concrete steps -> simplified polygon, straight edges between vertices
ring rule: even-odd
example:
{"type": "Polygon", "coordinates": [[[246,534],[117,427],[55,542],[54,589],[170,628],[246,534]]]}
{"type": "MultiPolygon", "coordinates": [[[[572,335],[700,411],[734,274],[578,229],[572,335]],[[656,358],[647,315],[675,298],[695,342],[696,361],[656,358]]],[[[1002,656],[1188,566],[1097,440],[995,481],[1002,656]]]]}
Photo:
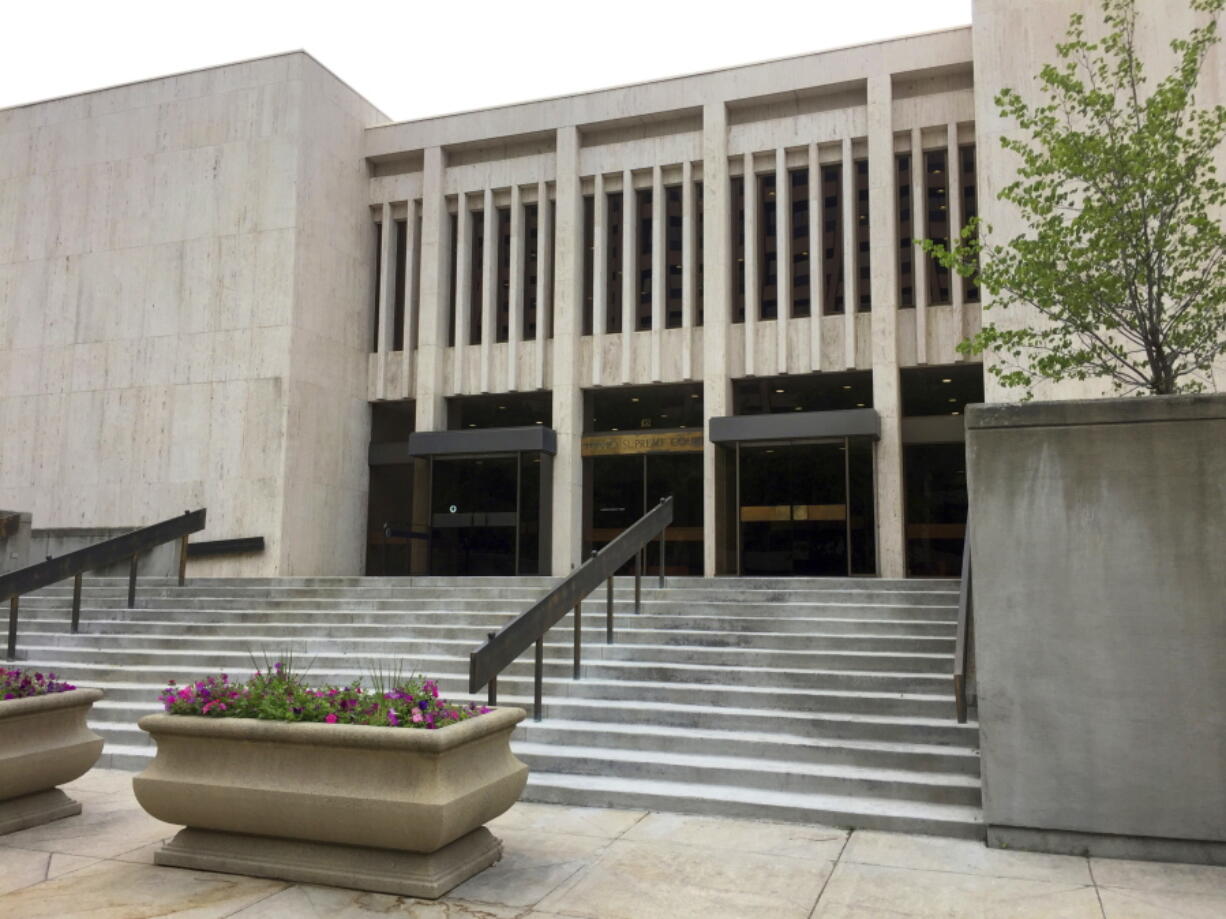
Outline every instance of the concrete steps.
{"type": "MultiPolygon", "coordinates": [[[[957,582],[860,579],[674,579],[662,590],[644,581],[642,613],[634,614],[632,581],[619,579],[615,592],[616,643],[606,646],[604,591],[584,603],[582,679],[571,680],[573,617],[566,617],[545,641],[544,719],[522,723],[513,745],[532,769],[528,800],[782,819],[974,837],[982,836],[977,727],[954,722],[951,674],[957,582]]],[[[256,659],[292,652],[315,683],[347,682],[381,667],[438,677],[445,697],[466,700],[468,653],[557,582],[546,578],[288,578],[193,580],[183,589],[164,579],[141,579],[136,609],[127,610],[125,580],[86,579],[80,634],[67,632],[71,582],[22,598],[20,644],[25,662],[107,693],[91,715],[91,726],[106,738],[104,765],[140,770],[155,751],[135,721],[160,707],[156,696],[170,678],[182,682],[222,670],[243,679],[256,659]]],[[[499,676],[499,704],[531,707],[532,664],[528,654],[499,676]]]]}

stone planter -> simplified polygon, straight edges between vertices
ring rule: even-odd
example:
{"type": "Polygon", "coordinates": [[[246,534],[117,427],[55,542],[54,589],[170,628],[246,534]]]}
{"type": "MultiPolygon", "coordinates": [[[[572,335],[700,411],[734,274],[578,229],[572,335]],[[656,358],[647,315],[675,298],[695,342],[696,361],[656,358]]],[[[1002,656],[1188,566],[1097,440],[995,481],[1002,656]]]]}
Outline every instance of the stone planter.
{"type": "Polygon", "coordinates": [[[78,814],[83,807],[56,787],[79,777],[92,767],[101,754],[104,740],[86,727],[86,716],[93,703],[103,696],[97,689],[77,689],[71,691],[0,702],[0,835],[78,814]]]}
{"type": "Polygon", "coordinates": [[[967,407],[967,422],[976,653],[985,819],[989,844],[1057,852],[1226,864],[1226,564],[1226,395],[1194,395],[967,407]]]}
{"type": "Polygon", "coordinates": [[[140,726],[157,740],[157,757],[133,782],[140,805],[155,818],[187,827],[154,855],[157,864],[337,886],[434,899],[501,858],[501,843],[482,825],[512,807],[524,789],[529,769],[510,752],[510,735],[525,713],[508,707],[434,731],[415,729],[152,714],[141,719],[140,726]]]}

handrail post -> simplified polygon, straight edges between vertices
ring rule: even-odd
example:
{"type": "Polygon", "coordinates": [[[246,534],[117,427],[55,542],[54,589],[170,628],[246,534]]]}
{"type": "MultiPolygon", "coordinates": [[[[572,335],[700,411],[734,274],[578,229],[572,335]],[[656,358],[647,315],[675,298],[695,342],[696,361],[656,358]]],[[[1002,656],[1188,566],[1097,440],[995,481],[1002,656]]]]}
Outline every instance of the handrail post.
{"type": "Polygon", "coordinates": [[[543,636],[538,638],[535,643],[534,697],[534,721],[538,722],[542,720],[543,672],[543,636]]]}
{"type": "Polygon", "coordinates": [[[17,624],[19,603],[19,597],[15,595],[10,600],[9,622],[8,626],[7,659],[11,661],[16,660],[17,624]]]}
{"type": "Polygon", "coordinates": [[[610,645],[613,643],[614,623],[613,624],[614,604],[614,580],[611,574],[606,583],[606,643],[610,645]]]}
{"type": "MultiPolygon", "coordinates": [[[[497,675],[490,678],[487,688],[488,698],[488,703],[489,707],[495,707],[497,703],[497,675]]],[[[493,631],[487,634],[488,641],[492,641],[496,635],[493,631]]]]}
{"type": "Polygon", "coordinates": [[[660,550],[659,573],[658,585],[661,589],[665,587],[665,571],[666,527],[661,531],[660,538],[660,550]]]}
{"type": "Polygon", "coordinates": [[[189,536],[185,533],[180,539],[179,545],[178,566],[178,586],[183,587],[185,584],[188,552],[188,544],[189,536]]]}
{"type": "Polygon", "coordinates": [[[573,611],[574,621],[573,676],[574,681],[580,679],[581,660],[582,626],[582,601],[578,601],[573,611]]]}
{"type": "Polygon", "coordinates": [[[131,557],[130,565],[128,591],[128,598],[127,609],[135,609],[136,584],[139,553],[133,553],[131,557]]]}
{"type": "Polygon", "coordinates": [[[71,633],[77,633],[79,628],[80,612],[81,606],[83,577],[82,573],[77,573],[74,578],[72,606],[71,633]]]}
{"type": "Polygon", "coordinates": [[[634,611],[636,615],[640,613],[641,609],[641,577],[643,565],[643,557],[641,549],[635,554],[635,562],[634,605],[634,611]]]}

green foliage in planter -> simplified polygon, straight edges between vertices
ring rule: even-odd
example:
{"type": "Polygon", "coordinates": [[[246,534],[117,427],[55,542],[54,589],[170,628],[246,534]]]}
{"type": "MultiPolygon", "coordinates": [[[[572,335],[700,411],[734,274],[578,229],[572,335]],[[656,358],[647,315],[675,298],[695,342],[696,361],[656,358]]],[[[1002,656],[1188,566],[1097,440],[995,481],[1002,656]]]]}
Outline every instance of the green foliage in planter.
{"type": "Polygon", "coordinates": [[[290,722],[312,722],[410,728],[437,729],[491,711],[487,707],[474,704],[454,704],[440,698],[437,682],[423,677],[400,678],[374,689],[365,689],[359,680],[344,686],[312,687],[279,660],[264,669],[258,669],[245,683],[231,682],[228,673],[211,676],[180,686],[172,680],[159,697],[167,713],[179,715],[249,718],[290,722]]]}

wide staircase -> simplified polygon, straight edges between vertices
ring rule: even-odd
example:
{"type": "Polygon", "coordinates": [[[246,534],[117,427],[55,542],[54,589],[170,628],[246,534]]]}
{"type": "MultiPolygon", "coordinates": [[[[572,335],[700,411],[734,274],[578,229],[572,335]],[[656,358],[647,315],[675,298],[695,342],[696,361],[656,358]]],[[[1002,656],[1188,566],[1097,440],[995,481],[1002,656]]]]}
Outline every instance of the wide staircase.
{"type": "MultiPolygon", "coordinates": [[[[544,718],[521,723],[513,749],[532,769],[525,799],[544,802],[715,814],[981,838],[978,725],[956,723],[951,678],[958,582],[949,580],[671,578],[665,588],[643,586],[642,613],[634,614],[633,578],[616,579],[614,645],[604,644],[605,609],[603,589],[584,603],[582,678],[572,681],[572,615],[545,635],[544,718]]],[[[312,683],[340,683],[392,668],[438,677],[445,697],[465,700],[469,653],[558,582],[548,578],[413,578],[193,579],[183,588],[171,580],[141,579],[136,608],[128,610],[126,579],[85,579],[80,633],[69,634],[70,582],[21,598],[20,666],[36,666],[107,694],[94,708],[90,726],[107,740],[101,765],[140,770],[155,751],[135,722],[160,707],[156,695],[171,678],[181,682],[220,671],[245,679],[254,661],[291,653],[309,666],[312,683]]],[[[498,703],[531,709],[533,690],[531,653],[501,673],[498,703]]]]}

